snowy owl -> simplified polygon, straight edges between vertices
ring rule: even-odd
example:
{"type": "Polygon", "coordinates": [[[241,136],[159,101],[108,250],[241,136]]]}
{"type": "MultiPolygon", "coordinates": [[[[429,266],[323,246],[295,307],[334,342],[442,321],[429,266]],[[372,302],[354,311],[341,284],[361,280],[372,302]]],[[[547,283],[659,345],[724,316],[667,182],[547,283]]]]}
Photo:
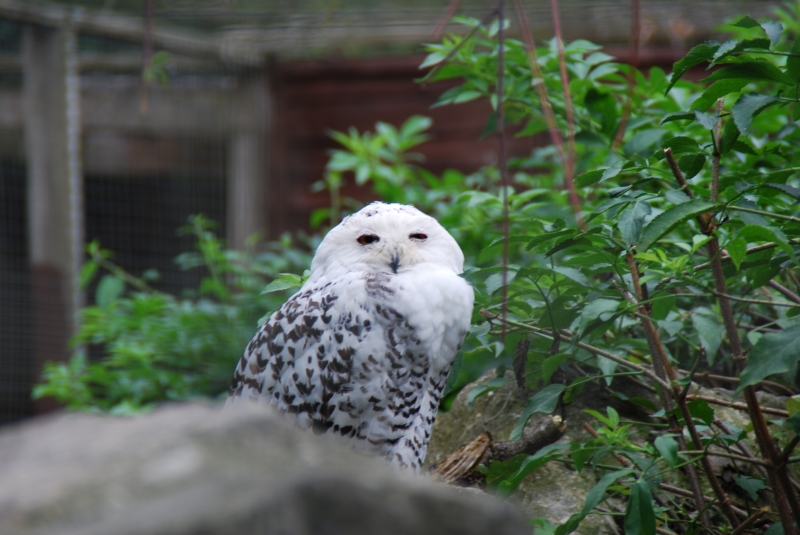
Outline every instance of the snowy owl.
{"type": "Polygon", "coordinates": [[[450,368],[469,328],[474,298],[472,287],[462,278],[464,255],[453,237],[435,220],[412,206],[374,202],[341,222],[326,235],[316,251],[308,280],[261,328],[248,345],[236,368],[227,404],[251,400],[271,405],[301,428],[338,436],[357,449],[386,456],[394,466],[418,471],[424,460],[433,424],[450,368]]]}

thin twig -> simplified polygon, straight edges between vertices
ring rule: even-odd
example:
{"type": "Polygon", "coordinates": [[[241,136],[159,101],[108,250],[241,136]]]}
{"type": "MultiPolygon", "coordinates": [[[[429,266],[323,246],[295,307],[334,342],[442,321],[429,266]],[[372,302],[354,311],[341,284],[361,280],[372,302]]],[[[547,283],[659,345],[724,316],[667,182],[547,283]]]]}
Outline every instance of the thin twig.
{"type": "Polygon", "coordinates": [[[617,150],[622,144],[631,112],[632,108],[635,85],[635,73],[639,66],[639,55],[641,31],[640,0],[632,0],[630,57],[629,60],[630,71],[627,77],[628,86],[626,99],[623,110],[612,145],[613,150],[617,150]]]}
{"type": "Polygon", "coordinates": [[[434,41],[438,41],[441,37],[448,21],[453,17],[460,3],[460,0],[451,0],[433,30],[431,36],[434,41]]]}
{"type": "MultiPolygon", "coordinates": [[[[646,375],[663,387],[669,389],[671,385],[661,379],[654,373],[650,370],[646,368],[633,363],[614,354],[597,347],[581,342],[576,342],[575,345],[590,352],[603,357],[608,358],[626,367],[640,372],[646,375]]],[[[481,309],[479,313],[486,318],[494,321],[505,322],[512,326],[518,327],[539,336],[552,341],[554,337],[553,333],[549,330],[518,322],[511,320],[504,319],[498,315],[492,313],[485,309],[481,309]]],[[[572,336],[561,329],[559,336],[567,343],[573,343],[572,336]]]]}
{"type": "Polygon", "coordinates": [[[767,467],[769,464],[758,459],[740,455],[715,451],[693,450],[688,450],[686,451],[679,451],[680,454],[703,455],[722,457],[748,463],[756,464],[767,467]]]}
{"type": "Polygon", "coordinates": [[[788,299],[796,303],[800,304],[800,296],[793,292],[788,288],[773,280],[771,280],[766,284],[776,290],[783,295],[788,299]]]}
{"type": "Polygon", "coordinates": [[[712,181],[710,198],[711,202],[717,202],[718,198],[719,182],[720,164],[721,148],[720,144],[721,136],[720,137],[722,121],[719,117],[722,111],[724,102],[723,97],[716,100],[716,108],[718,118],[714,126],[712,137],[714,148],[712,156],[712,181]]]}
{"type": "MultiPolygon", "coordinates": [[[[774,490],[774,498],[784,530],[785,535],[795,535],[793,517],[800,518],[800,504],[785,470],[775,470],[779,460],[779,453],[776,449],[764,417],[753,386],[749,385],[744,390],[748,411],[762,456],[772,466],[767,469],[768,479],[774,490]]],[[[712,238],[706,245],[713,275],[720,311],[731,348],[731,357],[740,374],[744,369],[746,358],[729,298],[717,237],[711,233],[712,238]]]]}
{"type": "MultiPolygon", "coordinates": [[[[504,11],[505,4],[504,0],[499,0],[497,11],[498,17],[498,66],[496,86],[497,101],[496,120],[496,125],[498,137],[498,161],[501,178],[503,210],[503,230],[502,283],[502,316],[507,317],[508,285],[509,230],[508,190],[509,186],[505,136],[504,107],[504,58],[505,54],[504,11]]],[[[504,326],[502,338],[504,344],[506,339],[504,326]]]]}
{"type": "MultiPolygon", "coordinates": [[[[709,396],[694,394],[687,395],[687,400],[702,400],[710,403],[732,408],[737,410],[748,411],[748,406],[744,403],[728,401],[723,399],[716,398],[709,396]]],[[[785,418],[789,418],[789,413],[785,410],[768,407],[761,407],[761,412],[771,414],[785,418]]]]}
{"type": "MultiPolygon", "coordinates": [[[[688,490],[665,483],[660,483],[659,488],[667,492],[681,496],[693,498],[693,494],[688,490]]],[[[744,511],[735,506],[731,506],[740,517],[746,518],[749,515],[744,511]]],[[[703,497],[708,501],[713,501],[715,498],[708,496],[703,497]]]]}
{"type": "MultiPolygon", "coordinates": [[[[740,449],[744,456],[749,457],[747,458],[755,459],[755,457],[746,444],[742,441],[736,443],[736,446],[740,449]]],[[[731,429],[720,419],[716,418],[713,423],[721,430],[725,433],[729,435],[733,434],[731,429]]],[[[759,472],[765,479],[769,477],[766,470],[763,466],[756,464],[756,468],[759,472]]]]}
{"type": "Polygon", "coordinates": [[[514,0],[518,23],[526,49],[528,62],[534,78],[533,84],[538,94],[544,118],[553,144],[556,148],[563,167],[567,167],[568,157],[564,149],[564,142],[556,121],[551,103],[548,95],[543,73],[539,64],[534,38],[531,31],[522,5],[521,0],[514,0]]]}
{"type": "Polygon", "coordinates": [[[735,529],[731,533],[731,535],[739,535],[741,534],[754,523],[765,514],[769,512],[769,507],[765,506],[757,511],[752,515],[750,516],[744,521],[735,529]]]}
{"type": "Polygon", "coordinates": [[[740,302],[772,306],[778,306],[792,308],[800,308],[800,304],[792,303],[771,301],[746,298],[739,297],[717,291],[712,293],[718,297],[740,302]]]}
{"type": "MultiPolygon", "coordinates": [[[[708,379],[716,381],[731,383],[740,383],[741,379],[737,377],[732,377],[708,373],[708,372],[694,374],[696,379],[708,379]]],[[[778,389],[785,393],[786,395],[791,396],[795,395],[795,391],[783,385],[772,381],[762,380],[758,384],[778,389]]],[[[686,370],[679,370],[679,373],[687,374],[686,370]]]]}
{"type": "Polygon", "coordinates": [[[734,205],[727,205],[726,209],[756,214],[768,217],[771,217],[784,220],[789,221],[796,223],[800,223],[800,219],[793,216],[789,216],[766,211],[753,209],[734,205]]]}
{"type": "Polygon", "coordinates": [[[585,228],[585,224],[580,213],[580,199],[574,184],[575,150],[575,129],[571,93],[569,87],[569,79],[567,71],[565,54],[557,0],[550,0],[551,9],[554,31],[557,47],[561,79],[564,96],[568,129],[568,154],[567,165],[564,170],[564,179],[579,228],[585,228]]]}

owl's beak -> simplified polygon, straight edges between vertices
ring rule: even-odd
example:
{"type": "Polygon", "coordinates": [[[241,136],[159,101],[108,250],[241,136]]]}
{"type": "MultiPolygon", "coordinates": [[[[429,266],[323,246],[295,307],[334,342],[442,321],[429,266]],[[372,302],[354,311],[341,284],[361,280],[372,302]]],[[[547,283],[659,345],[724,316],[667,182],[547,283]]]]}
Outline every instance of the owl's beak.
{"type": "Polygon", "coordinates": [[[400,258],[399,253],[400,252],[396,251],[392,253],[390,267],[391,267],[394,274],[398,274],[398,269],[400,265],[400,258]]]}

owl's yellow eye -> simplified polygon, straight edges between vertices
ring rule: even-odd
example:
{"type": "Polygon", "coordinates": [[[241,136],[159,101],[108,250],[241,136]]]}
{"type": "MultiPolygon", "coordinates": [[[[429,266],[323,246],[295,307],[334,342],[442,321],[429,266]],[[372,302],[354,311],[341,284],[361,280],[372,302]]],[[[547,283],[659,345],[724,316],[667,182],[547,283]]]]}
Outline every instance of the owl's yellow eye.
{"type": "Polygon", "coordinates": [[[410,235],[409,234],[409,238],[422,241],[427,239],[427,235],[422,233],[415,233],[410,235]]]}
{"type": "Polygon", "coordinates": [[[358,243],[362,245],[366,245],[377,242],[380,240],[379,236],[372,234],[364,234],[357,238],[358,243]]]}

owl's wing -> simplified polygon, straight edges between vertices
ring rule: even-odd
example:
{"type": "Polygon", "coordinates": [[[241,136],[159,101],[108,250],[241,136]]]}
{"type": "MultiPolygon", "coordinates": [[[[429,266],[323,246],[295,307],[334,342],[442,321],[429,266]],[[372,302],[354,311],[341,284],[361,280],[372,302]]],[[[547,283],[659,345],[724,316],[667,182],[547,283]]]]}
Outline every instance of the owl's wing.
{"type": "Polygon", "coordinates": [[[376,300],[365,279],[354,274],[336,281],[319,283],[294,295],[261,327],[247,347],[236,368],[229,397],[229,405],[247,399],[265,402],[283,412],[303,428],[313,427],[318,432],[334,431],[346,436],[356,436],[367,414],[371,417],[377,403],[383,398],[392,370],[383,365],[387,351],[385,323],[398,323],[376,300]]]}
{"type": "Polygon", "coordinates": [[[431,428],[450,366],[468,327],[472,301],[472,290],[463,280],[452,274],[443,280],[427,273],[416,280],[398,278],[382,273],[349,273],[341,279],[313,284],[294,295],[264,325],[249,344],[236,369],[228,403],[249,399],[267,403],[282,412],[300,427],[344,437],[356,448],[385,455],[398,465],[418,469],[424,459],[431,428]]]}

